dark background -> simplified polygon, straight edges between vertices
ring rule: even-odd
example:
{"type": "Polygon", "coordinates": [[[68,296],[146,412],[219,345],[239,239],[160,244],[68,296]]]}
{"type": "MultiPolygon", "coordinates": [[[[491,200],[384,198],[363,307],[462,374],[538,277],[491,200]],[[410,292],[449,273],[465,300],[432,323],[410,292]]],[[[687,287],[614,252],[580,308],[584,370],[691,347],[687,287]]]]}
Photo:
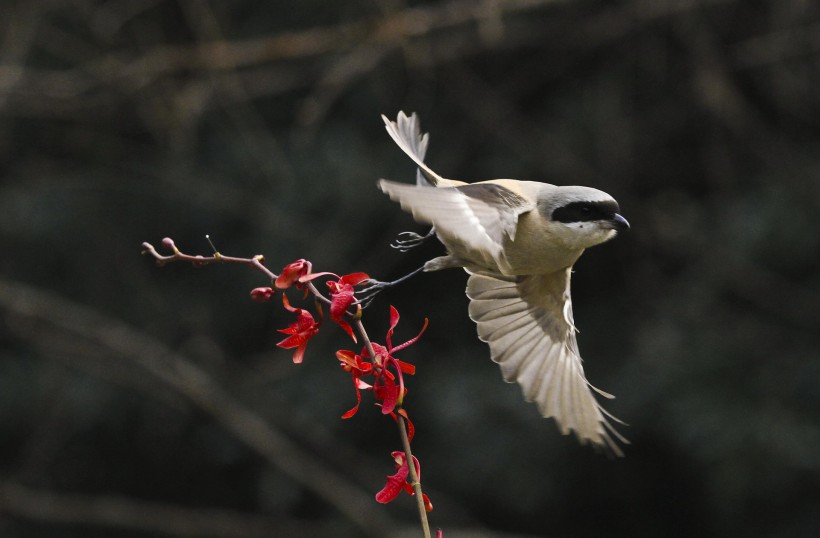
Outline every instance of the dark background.
{"type": "Polygon", "coordinates": [[[418,428],[414,448],[423,463],[423,483],[436,506],[430,520],[449,536],[816,536],[820,530],[820,224],[820,5],[806,0],[381,2],[135,0],[6,2],[0,20],[0,533],[9,537],[92,537],[419,536],[412,499],[404,495],[385,508],[372,499],[393,467],[388,453],[399,448],[396,427],[373,407],[370,393],[355,419],[338,419],[355,401],[349,377],[339,370],[333,351],[352,346],[341,331],[329,324],[309,345],[304,365],[294,366],[289,352],[275,347],[291,317],[277,305],[250,302],[248,291],[266,283],[260,274],[239,266],[156,266],[140,253],[141,243],[171,236],[188,253],[209,254],[206,232],[225,255],[264,254],[273,270],[304,256],[320,270],[395,278],[442,251],[436,244],[404,255],[387,246],[401,230],[423,231],[374,187],[379,176],[412,182],[414,167],[385,134],[379,115],[416,110],[431,138],[428,162],[443,176],[469,180],[509,177],[597,187],[617,197],[633,231],[584,254],[573,277],[576,322],[589,380],[618,397],[605,407],[625,422],[626,458],[613,460],[565,436],[521,399],[518,386],[504,384],[467,316],[463,271],[426,274],[376,300],[364,318],[375,340],[383,340],[390,303],[403,313],[395,341],[408,340],[429,316],[428,333],[400,356],[418,366],[406,403],[418,428]]]}

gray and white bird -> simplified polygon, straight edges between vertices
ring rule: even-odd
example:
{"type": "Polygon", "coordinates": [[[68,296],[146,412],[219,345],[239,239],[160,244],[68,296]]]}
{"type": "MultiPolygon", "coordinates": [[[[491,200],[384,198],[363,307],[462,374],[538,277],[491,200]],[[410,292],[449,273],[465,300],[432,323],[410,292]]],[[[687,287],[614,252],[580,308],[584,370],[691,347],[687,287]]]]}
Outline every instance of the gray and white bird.
{"type": "Polygon", "coordinates": [[[615,440],[627,442],[613,427],[608,419],[616,420],[597,402],[593,391],[607,398],[614,397],[595,388],[586,380],[577,344],[570,291],[571,269],[585,249],[612,239],[620,231],[630,229],[627,220],[620,215],[618,203],[608,194],[593,188],[578,186],[558,186],[539,182],[497,179],[469,184],[441,177],[424,163],[429,134],[421,134],[417,116],[399,113],[395,122],[382,115],[388,133],[418,167],[417,184],[403,184],[381,179],[378,184],[381,190],[422,223],[432,224],[436,235],[446,248],[448,254],[428,261],[423,268],[424,272],[462,266],[469,275],[466,293],[470,300],[469,315],[477,325],[479,339],[489,344],[492,360],[499,364],[505,381],[519,383],[526,400],[535,402],[544,417],[553,417],[563,435],[573,430],[580,442],[607,447],[618,456],[623,454],[615,440]]]}

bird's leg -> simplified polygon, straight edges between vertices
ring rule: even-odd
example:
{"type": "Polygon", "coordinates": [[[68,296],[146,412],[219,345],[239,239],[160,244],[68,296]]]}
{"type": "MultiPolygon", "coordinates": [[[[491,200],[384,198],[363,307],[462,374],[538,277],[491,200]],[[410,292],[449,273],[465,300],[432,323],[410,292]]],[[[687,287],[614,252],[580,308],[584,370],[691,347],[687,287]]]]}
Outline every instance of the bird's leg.
{"type": "Polygon", "coordinates": [[[421,266],[415,270],[393,281],[386,282],[373,279],[369,279],[363,282],[368,286],[357,292],[358,302],[365,309],[379,293],[385,290],[401,283],[409,279],[420,272],[424,270],[425,266],[421,266]]]}
{"type": "Polygon", "coordinates": [[[431,227],[430,231],[425,235],[423,236],[414,232],[401,232],[390,246],[402,252],[406,252],[424,243],[426,240],[435,235],[435,227],[431,227]]]}

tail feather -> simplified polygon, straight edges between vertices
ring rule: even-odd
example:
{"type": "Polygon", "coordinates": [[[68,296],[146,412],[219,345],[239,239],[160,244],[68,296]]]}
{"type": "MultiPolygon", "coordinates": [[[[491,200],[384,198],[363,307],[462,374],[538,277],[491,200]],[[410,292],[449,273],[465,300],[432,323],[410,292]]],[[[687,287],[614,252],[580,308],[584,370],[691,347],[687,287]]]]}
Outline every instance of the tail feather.
{"type": "Polygon", "coordinates": [[[447,179],[437,174],[424,163],[429,137],[427,133],[422,134],[420,130],[420,123],[417,115],[413,112],[409,117],[402,111],[400,111],[395,122],[382,115],[387,132],[396,143],[418,166],[417,184],[423,186],[446,187],[451,186],[462,185],[465,183],[447,179]]]}

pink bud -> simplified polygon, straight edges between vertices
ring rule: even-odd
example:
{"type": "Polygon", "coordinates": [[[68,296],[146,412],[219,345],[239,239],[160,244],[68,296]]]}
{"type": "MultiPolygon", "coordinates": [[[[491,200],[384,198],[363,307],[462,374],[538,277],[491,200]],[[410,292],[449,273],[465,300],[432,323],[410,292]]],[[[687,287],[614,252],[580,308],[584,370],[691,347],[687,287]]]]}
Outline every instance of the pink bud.
{"type": "Polygon", "coordinates": [[[253,289],[250,293],[251,298],[255,301],[262,303],[267,302],[271,298],[274,293],[273,289],[269,287],[260,287],[253,289]]]}

